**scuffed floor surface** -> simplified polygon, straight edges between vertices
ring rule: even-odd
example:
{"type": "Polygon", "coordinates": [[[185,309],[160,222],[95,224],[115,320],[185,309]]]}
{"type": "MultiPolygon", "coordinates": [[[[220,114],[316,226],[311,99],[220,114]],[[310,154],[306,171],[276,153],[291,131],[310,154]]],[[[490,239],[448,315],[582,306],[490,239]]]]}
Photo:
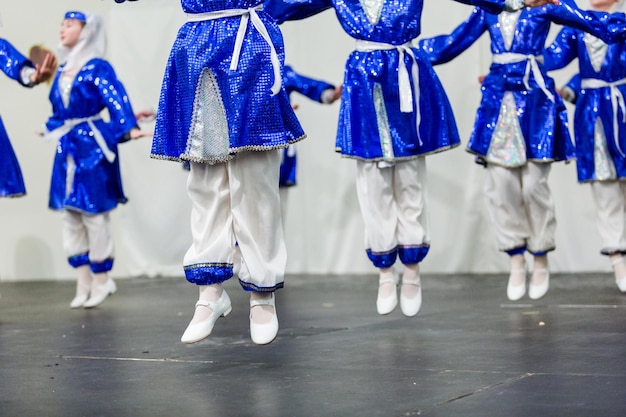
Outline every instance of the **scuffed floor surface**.
{"type": "Polygon", "coordinates": [[[553,275],[551,290],[543,300],[510,302],[505,297],[506,276],[424,276],[424,304],[417,318],[405,318],[398,309],[388,316],[378,316],[375,309],[376,276],[291,276],[276,298],[281,328],[277,339],[269,346],[254,346],[249,339],[248,296],[234,281],[225,285],[233,303],[233,314],[218,320],[211,336],[199,344],[184,346],[178,341],[193,311],[197,290],[182,279],[118,279],[118,293],[93,310],[69,310],[75,284],[68,282],[0,283],[0,416],[64,416],[353,417],[439,416],[444,417],[591,417],[626,417],[626,295],[619,293],[609,274],[553,275]]]}

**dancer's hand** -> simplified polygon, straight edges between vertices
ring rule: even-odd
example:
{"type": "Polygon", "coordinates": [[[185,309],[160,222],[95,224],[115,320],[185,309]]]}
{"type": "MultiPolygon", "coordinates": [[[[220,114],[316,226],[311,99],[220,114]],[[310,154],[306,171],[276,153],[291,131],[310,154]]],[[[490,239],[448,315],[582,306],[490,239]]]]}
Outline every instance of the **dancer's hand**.
{"type": "Polygon", "coordinates": [[[134,128],[130,130],[130,139],[138,139],[144,137],[152,137],[154,133],[155,132],[150,132],[138,129],[139,128],[134,128]]]}
{"type": "Polygon", "coordinates": [[[30,78],[32,83],[36,85],[42,82],[48,81],[54,74],[58,65],[56,57],[51,53],[47,53],[42,63],[40,64],[35,64],[36,71],[32,74],[30,78]]]}

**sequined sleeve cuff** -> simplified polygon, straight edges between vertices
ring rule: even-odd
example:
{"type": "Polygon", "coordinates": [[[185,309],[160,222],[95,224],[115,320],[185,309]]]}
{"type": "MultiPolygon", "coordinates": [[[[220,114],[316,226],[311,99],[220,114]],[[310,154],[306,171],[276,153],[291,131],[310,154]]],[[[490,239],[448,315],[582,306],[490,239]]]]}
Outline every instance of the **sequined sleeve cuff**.
{"type": "Polygon", "coordinates": [[[31,76],[37,71],[33,68],[28,66],[25,66],[21,69],[20,74],[20,81],[24,86],[31,87],[35,85],[33,81],[31,80],[31,76]]]}

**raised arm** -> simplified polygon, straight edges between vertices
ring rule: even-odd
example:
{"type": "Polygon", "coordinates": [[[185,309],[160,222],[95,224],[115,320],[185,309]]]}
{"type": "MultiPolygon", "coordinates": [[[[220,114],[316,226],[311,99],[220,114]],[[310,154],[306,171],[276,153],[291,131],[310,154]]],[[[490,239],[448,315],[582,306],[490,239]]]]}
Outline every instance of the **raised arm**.
{"type": "Polygon", "coordinates": [[[535,7],[550,4],[559,4],[559,0],[454,0],[461,3],[478,6],[491,13],[499,13],[504,10],[511,11],[519,10],[525,7],[535,7]]]}
{"type": "Polygon", "coordinates": [[[420,40],[418,49],[420,49],[423,55],[434,65],[445,63],[455,58],[472,45],[488,28],[485,17],[485,11],[479,8],[475,8],[469,18],[461,24],[449,35],[442,35],[430,38],[420,40]]]}
{"type": "Polygon", "coordinates": [[[622,13],[612,13],[614,14],[592,12],[581,10],[573,0],[561,0],[561,5],[557,7],[549,7],[548,12],[553,22],[585,31],[599,38],[608,43],[612,43],[622,41],[626,39],[626,16],[622,13]]]}
{"type": "Polygon", "coordinates": [[[578,57],[578,49],[577,30],[569,27],[562,28],[553,42],[544,52],[544,68],[549,71],[563,68],[566,66],[578,57]]]}
{"type": "Polygon", "coordinates": [[[332,7],[333,5],[331,0],[268,0],[263,3],[263,10],[270,14],[279,24],[289,20],[300,20],[315,15],[332,7]]]}

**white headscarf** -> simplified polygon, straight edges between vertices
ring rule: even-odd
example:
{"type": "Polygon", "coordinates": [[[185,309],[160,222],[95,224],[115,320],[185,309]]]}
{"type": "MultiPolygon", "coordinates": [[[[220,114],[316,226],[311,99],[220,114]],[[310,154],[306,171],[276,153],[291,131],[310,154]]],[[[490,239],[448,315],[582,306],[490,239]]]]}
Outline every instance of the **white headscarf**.
{"type": "Polygon", "coordinates": [[[102,18],[98,15],[89,13],[85,13],[86,19],[86,23],[82,30],[77,43],[73,48],[69,48],[60,44],[58,50],[58,60],[63,65],[63,72],[78,71],[90,60],[94,58],[104,58],[106,51],[106,38],[102,18]]]}

